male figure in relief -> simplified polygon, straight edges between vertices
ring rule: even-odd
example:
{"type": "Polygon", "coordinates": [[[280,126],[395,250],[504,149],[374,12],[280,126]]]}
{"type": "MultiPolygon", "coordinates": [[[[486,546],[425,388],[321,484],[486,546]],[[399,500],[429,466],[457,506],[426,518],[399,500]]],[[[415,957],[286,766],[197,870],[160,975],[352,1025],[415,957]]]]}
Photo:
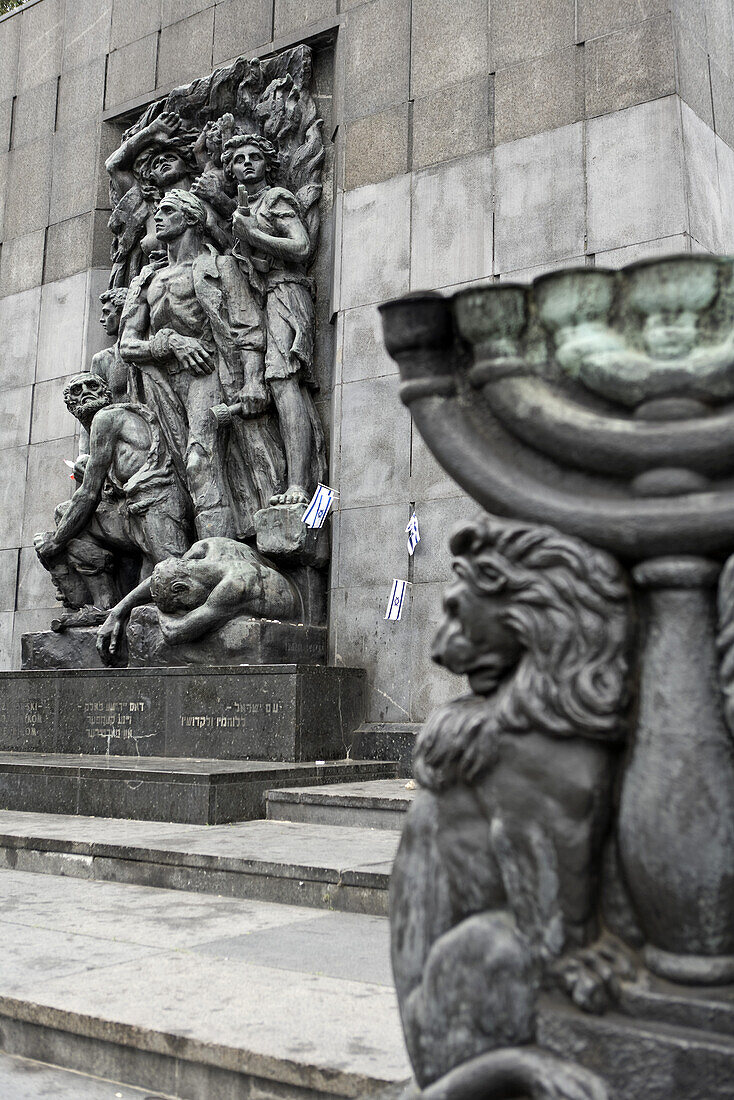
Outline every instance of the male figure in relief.
{"type": "Polygon", "coordinates": [[[280,441],[265,413],[270,398],[264,383],[264,332],[261,312],[233,257],[219,255],[203,239],[208,214],[200,200],[189,192],[173,189],[160,201],[155,216],[156,238],[167,247],[167,259],[147,266],[131,286],[121,327],[120,347],[123,358],[139,370],[146,402],[155,410],[194,502],[197,537],[243,538],[252,534],[254,512],[265,505],[281,484],[283,473],[280,441]],[[222,435],[210,409],[222,403],[237,403],[248,420],[237,418],[229,434],[222,435]]]}
{"type": "Polygon", "coordinates": [[[325,449],[323,433],[310,390],[317,388],[313,372],[313,353],[315,320],[312,287],[305,270],[312,248],[296,196],[285,188],[271,185],[278,165],[277,151],[270,141],[255,135],[237,135],[226,142],[221,162],[225,173],[239,184],[239,205],[233,216],[234,255],[238,258],[254,291],[264,303],[267,340],[264,377],[276,407],[287,463],[287,491],[274,495],[271,504],[307,504],[316,483],[325,476],[325,449]]]}

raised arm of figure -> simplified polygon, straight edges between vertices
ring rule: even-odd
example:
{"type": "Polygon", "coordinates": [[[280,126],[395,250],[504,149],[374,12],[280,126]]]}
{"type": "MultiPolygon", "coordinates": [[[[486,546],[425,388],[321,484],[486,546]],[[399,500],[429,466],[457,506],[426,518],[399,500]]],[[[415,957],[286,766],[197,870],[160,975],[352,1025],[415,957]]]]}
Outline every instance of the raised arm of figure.
{"type": "Polygon", "coordinates": [[[136,180],[132,170],[135,160],[145,148],[157,141],[170,139],[181,128],[181,121],[174,112],[164,112],[138,132],[132,135],[117,148],[106,161],[105,167],[112,180],[113,186],[120,197],[134,185],[136,180]]]}

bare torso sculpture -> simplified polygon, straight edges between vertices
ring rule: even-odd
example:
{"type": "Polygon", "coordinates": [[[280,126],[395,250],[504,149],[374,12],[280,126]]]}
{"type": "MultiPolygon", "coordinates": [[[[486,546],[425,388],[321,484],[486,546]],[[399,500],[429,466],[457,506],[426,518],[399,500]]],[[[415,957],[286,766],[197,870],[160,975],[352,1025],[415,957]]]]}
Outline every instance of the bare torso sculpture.
{"type": "Polygon", "coordinates": [[[109,386],[93,373],[72,376],[65,389],[66,404],[88,433],[90,451],[77,475],[84,480],[69,502],[58,507],[56,531],[36,536],[35,545],[38,555],[49,570],[67,608],[82,610],[82,614],[62,617],[60,626],[100,621],[119,598],[120,579],[115,567],[115,557],[124,552],[140,555],[142,575],[148,575],[158,561],[185,552],[190,540],[190,503],[176,475],[175,468],[154,416],[145,406],[130,403],[112,404],[109,386]]]}

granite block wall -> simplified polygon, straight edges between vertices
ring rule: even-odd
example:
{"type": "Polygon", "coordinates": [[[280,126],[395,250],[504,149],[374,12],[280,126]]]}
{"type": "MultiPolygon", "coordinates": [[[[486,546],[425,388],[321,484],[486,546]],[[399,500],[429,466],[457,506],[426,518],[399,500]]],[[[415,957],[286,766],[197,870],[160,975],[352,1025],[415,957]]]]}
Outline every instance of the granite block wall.
{"type": "Polygon", "coordinates": [[[316,49],[316,78],[329,152],[325,183],[323,243],[318,263],[320,407],[331,439],[331,482],[341,493],[334,531],[330,610],[330,658],[337,663],[365,665],[369,673],[369,718],[375,722],[416,722],[457,687],[455,680],[429,665],[428,654],[450,565],[445,543],[451,527],[474,513],[473,506],[436,465],[399,402],[395,366],[381,347],[377,304],[389,297],[422,287],[451,291],[479,279],[528,279],[567,262],[618,266],[644,256],[671,251],[734,251],[734,0],[437,0],[35,0],[0,21],[0,440],[5,476],[0,487],[0,666],[17,665],[21,632],[49,622],[54,595],[32,552],[32,537],[71,489],[63,459],[75,450],[73,425],[58,401],[64,379],[102,345],[95,300],[106,281],[108,204],[103,164],[125,124],[157,96],[243,53],[260,56],[304,40],[316,49]],[[412,602],[402,622],[390,625],[381,618],[394,576],[413,579],[412,602]],[[409,563],[403,529],[415,506],[424,540],[409,563]]]}

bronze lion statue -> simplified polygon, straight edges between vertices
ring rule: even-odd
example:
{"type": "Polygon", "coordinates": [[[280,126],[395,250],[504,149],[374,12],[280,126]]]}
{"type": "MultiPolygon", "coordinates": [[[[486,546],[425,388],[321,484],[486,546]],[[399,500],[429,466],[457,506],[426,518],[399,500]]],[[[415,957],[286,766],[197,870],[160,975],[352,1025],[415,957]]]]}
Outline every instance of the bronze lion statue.
{"type": "Polygon", "coordinates": [[[552,971],[596,941],[602,847],[609,831],[618,748],[624,740],[633,616],[625,574],[611,556],[549,528],[487,517],[457,530],[451,539],[455,578],[444,594],[444,615],[434,642],[433,660],[468,679],[471,693],[447,703],[431,714],[417,740],[413,773],[422,787],[408,816],[391,882],[392,961],[406,1040],[419,1085],[430,1095],[527,1096],[548,1098],[604,1097],[605,1087],[583,1070],[536,1048],[536,999],[552,971]]]}

